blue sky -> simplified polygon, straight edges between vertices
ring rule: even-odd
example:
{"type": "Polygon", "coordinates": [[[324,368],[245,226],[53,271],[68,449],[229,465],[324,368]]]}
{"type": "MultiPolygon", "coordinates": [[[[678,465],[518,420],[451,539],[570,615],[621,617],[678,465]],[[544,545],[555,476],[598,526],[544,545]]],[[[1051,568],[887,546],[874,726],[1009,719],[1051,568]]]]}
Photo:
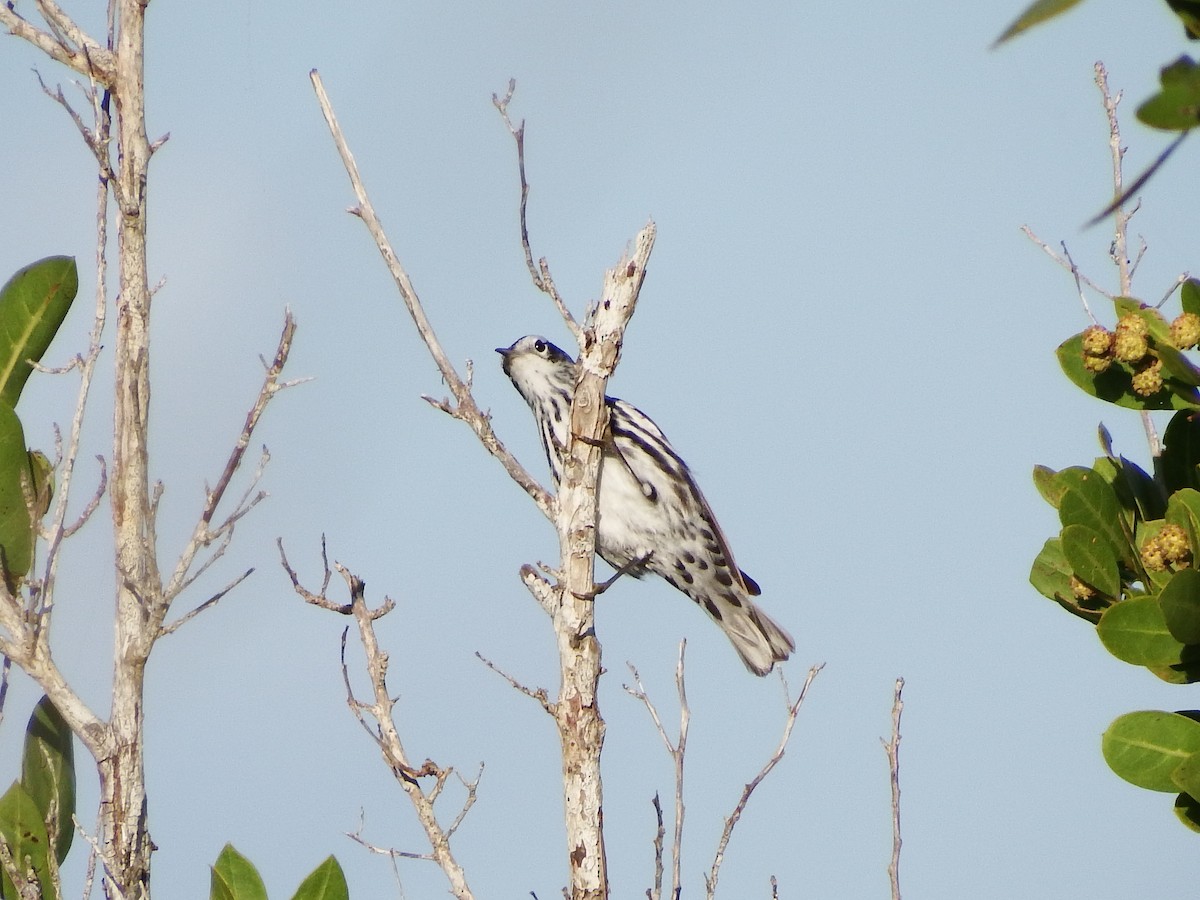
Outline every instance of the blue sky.
{"type": "MultiPolygon", "coordinates": [[[[1118,714],[1141,708],[1188,709],[1194,695],[1108,657],[1091,631],[1028,587],[1028,567],[1057,520],[1031,487],[1031,466],[1089,463],[1102,419],[1126,456],[1146,456],[1138,418],[1086,398],[1061,377],[1052,350],[1085,324],[1071,279],[1019,233],[1025,223],[1053,245],[1063,239],[1091,277],[1113,286],[1107,227],[1081,228],[1109,196],[1107,133],[1091,67],[1100,58],[1124,92],[1128,172],[1138,172],[1169,140],[1132,122],[1163,64],[1189,49],[1166,6],[1098,0],[996,52],[987,49],[1019,4],[671,4],[223,2],[151,5],[147,59],[150,134],[172,134],[150,170],[151,270],[167,282],[155,301],[152,467],[166,485],[159,531],[165,567],[182,546],[262,378],[257,355],[273,350],[287,306],[300,324],[289,375],[315,379],[278,397],[257,436],[271,448],[266,501],[241,526],[233,549],[181,605],[182,613],[251,565],[248,583],[158,646],[148,671],[148,765],[156,897],[173,900],[207,891],[207,866],[230,840],[260,866],[273,896],[286,896],[327,853],[337,853],[357,898],[399,896],[386,864],[343,837],[360,823],[373,843],[424,850],[413,814],[345,705],[336,654],[343,622],[296,599],[276,559],[277,536],[310,584],[319,581],[319,541],[399,609],[380,624],[409,753],[486,774],[455,848],[479,896],[556,896],[564,880],[557,743],[550,719],[474,659],[476,650],[530,685],[556,686],[552,632],[516,576],[520,564],[556,558],[554,532],[465,429],[419,399],[443,390],[361,222],[306,76],[320,69],[378,211],[449,353],[476,362],[476,396],[507,443],[539,478],[547,476],[532,420],[491,350],[533,331],[568,342],[551,304],[530,286],[519,247],[515,150],[489,98],[517,78],[513,115],[527,119],[531,238],[578,313],[633,235],[652,216],[660,235],[612,392],[649,412],[695,469],[743,567],[762,585],[764,606],[797,637],[793,690],[811,664],[824,661],[784,761],[752,801],[721,870],[724,897],[767,897],[773,873],[784,897],[886,897],[890,830],[884,736],[895,676],[906,677],[902,886],[910,897],[1187,895],[1198,879],[1194,837],[1173,821],[1170,799],[1121,783],[1099,758],[1099,735],[1118,714]]],[[[748,676],[717,629],[665,583],[625,581],[602,597],[596,614],[606,662],[606,820],[614,896],[640,896],[651,881],[652,793],[670,794],[670,763],[644,710],[621,690],[628,659],[666,710],[679,639],[687,637],[691,719],[684,896],[699,894],[726,814],[777,743],[784,715],[778,682],[748,676]]],[[[52,252],[77,255],[90,296],[95,174],[69,119],[39,92],[30,67],[63,82],[67,75],[12,38],[0,43],[3,273],[52,252]]],[[[93,705],[104,708],[110,663],[111,545],[99,518],[66,550],[55,639],[58,660],[93,705]]],[[[1193,259],[1192,194],[1182,189],[1196,149],[1187,145],[1147,189],[1132,229],[1150,245],[1134,289],[1155,302],[1193,259]]],[[[20,409],[31,444],[51,447],[53,422],[69,422],[74,381],[34,377],[20,409]]],[[[16,677],[0,734],[0,772],[14,771],[21,726],[38,692],[16,677]]],[[[445,882],[431,863],[402,864],[403,897],[442,897],[445,882]]],[[[55,365],[83,347],[88,315],[82,302],[48,355],[55,365]]],[[[109,451],[110,399],[90,410],[84,460],[109,451]]],[[[104,4],[70,9],[97,31],[104,4]]]]}

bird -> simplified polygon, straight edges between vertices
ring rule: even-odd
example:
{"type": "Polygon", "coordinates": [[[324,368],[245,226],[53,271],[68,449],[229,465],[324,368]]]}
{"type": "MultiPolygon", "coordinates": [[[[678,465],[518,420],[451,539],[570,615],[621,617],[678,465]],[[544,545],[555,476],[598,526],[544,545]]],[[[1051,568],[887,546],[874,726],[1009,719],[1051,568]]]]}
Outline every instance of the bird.
{"type": "MultiPolygon", "coordinates": [[[[659,427],[641,410],[621,399],[605,397],[609,415],[609,433],[604,442],[597,494],[597,553],[620,573],[641,577],[648,572],[656,574],[694,601],[724,631],[747,670],[763,677],[795,650],[793,638],[751,599],[762,594],[758,584],[738,567],[722,530],[690,470],[659,427]]],[[[542,336],[527,335],[506,348],[495,348],[502,358],[502,369],[532,410],[556,489],[562,477],[576,377],[576,364],[572,357],[542,336]]]]}

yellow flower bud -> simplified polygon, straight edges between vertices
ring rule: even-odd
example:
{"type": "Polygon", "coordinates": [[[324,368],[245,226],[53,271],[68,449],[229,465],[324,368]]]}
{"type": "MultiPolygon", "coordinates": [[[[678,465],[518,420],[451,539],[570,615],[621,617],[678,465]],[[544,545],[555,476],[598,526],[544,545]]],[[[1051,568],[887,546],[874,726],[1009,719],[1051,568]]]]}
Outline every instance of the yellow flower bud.
{"type": "Polygon", "coordinates": [[[1200,343],[1200,315],[1193,313],[1183,313],[1171,323],[1171,338],[1175,346],[1180,349],[1190,349],[1200,343]]]}

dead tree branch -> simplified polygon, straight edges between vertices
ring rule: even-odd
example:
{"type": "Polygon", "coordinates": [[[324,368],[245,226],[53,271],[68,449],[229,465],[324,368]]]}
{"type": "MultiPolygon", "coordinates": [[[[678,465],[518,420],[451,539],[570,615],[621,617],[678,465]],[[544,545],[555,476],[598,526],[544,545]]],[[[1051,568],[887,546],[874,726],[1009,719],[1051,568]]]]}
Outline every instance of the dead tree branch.
{"type": "MultiPolygon", "coordinates": [[[[217,559],[223,554],[231,539],[236,523],[267,495],[254,491],[269,457],[265,447],[258,467],[249,487],[237,505],[219,525],[213,527],[212,520],[234,476],[239,469],[252,436],[268,404],[279,392],[296,382],[281,382],[281,376],[290,354],[296,329],[295,320],[288,309],[273,359],[266,367],[262,387],[246,415],[244,423],[215,486],[206,490],[205,502],[192,534],[180,555],[170,579],[163,590],[165,600],[169,603],[184,590],[217,559]],[[191,572],[197,553],[218,542],[216,550],[205,562],[199,572],[191,572]]],[[[188,614],[188,618],[220,599],[220,595],[188,614]]],[[[186,619],[179,619],[169,629],[177,629],[186,619]]]]}
{"type": "Polygon", "coordinates": [[[493,93],[492,99],[516,145],[520,186],[519,220],[522,246],[528,270],[535,287],[550,297],[577,342],[582,342],[582,333],[579,325],[560,295],[550,272],[547,260],[543,256],[535,266],[530,242],[527,221],[527,206],[530,187],[526,175],[524,135],[525,131],[524,119],[518,126],[513,123],[508,110],[516,89],[516,79],[510,79],[507,91],[503,98],[493,93]]]}
{"type": "MultiPolygon", "coordinates": [[[[395,724],[395,702],[387,687],[389,654],[379,646],[373,623],[394,609],[396,603],[387,597],[379,608],[371,609],[365,599],[365,583],[337,561],[332,566],[345,580],[350,596],[350,604],[337,604],[325,595],[331,574],[326,560],[322,589],[318,594],[303,587],[296,573],[288,563],[280,540],[281,561],[297,592],[307,602],[354,618],[364,652],[372,693],[372,702],[360,700],[354,694],[345,657],[346,631],[342,636],[342,667],[348,706],[378,747],[385,763],[409,798],[430,843],[431,851],[428,857],[436,862],[448,879],[453,895],[461,900],[474,898],[464,872],[451,851],[450,838],[474,803],[479,779],[472,782],[462,781],[467,790],[466,802],[449,827],[443,829],[433,807],[454,769],[440,767],[428,758],[419,766],[412,765],[395,724]],[[428,791],[422,787],[422,780],[432,777],[435,782],[428,791]]],[[[323,541],[322,556],[326,559],[323,541]]]]}
{"type": "Polygon", "coordinates": [[[469,424],[486,447],[556,525],[563,562],[563,581],[552,609],[560,659],[561,686],[555,709],[563,755],[564,795],[572,900],[598,900],[607,896],[608,886],[602,827],[602,792],[599,763],[605,730],[595,697],[600,671],[600,646],[595,637],[593,616],[596,486],[607,421],[604,388],[618,361],[624,330],[635,308],[656,233],[653,221],[637,236],[632,257],[623,259],[606,273],[601,299],[582,328],[576,388],[571,413],[571,436],[565,455],[565,475],[555,500],[533,480],[501,444],[471,395],[469,378],[461,378],[450,363],[434,333],[409,278],[388,242],[365,190],[356,163],[343,136],[317,71],[309,73],[318,99],[359,203],[351,211],[364,221],[387,265],[412,319],[456,400],[431,403],[469,424]]]}
{"type": "Polygon", "coordinates": [[[357,205],[349,211],[362,219],[392,275],[405,306],[454,398],[454,402],[428,400],[433,405],[470,426],[484,446],[503,466],[513,480],[524,489],[548,518],[554,518],[554,499],[520,464],[494,433],[488,415],[480,410],[472,395],[469,382],[460,376],[440,344],[408,276],[392,248],[372,205],[352,154],[343,134],[318,72],[314,69],[309,74],[325,119],[345,167],[357,200],[357,205]]]}
{"type": "MultiPolygon", "coordinates": [[[[725,821],[725,825],[709,873],[705,876],[706,894],[707,900],[712,900],[715,894],[721,865],[732,833],[742,815],[753,792],[770,773],[783,757],[800,709],[807,695],[810,685],[823,667],[822,663],[810,668],[798,696],[794,702],[788,701],[788,708],[783,733],[775,752],[756,776],[744,786],[742,793],[732,813],[725,821]]],[[[785,680],[785,700],[787,699],[785,680]]]]}
{"type": "MultiPolygon", "coordinates": [[[[684,768],[690,713],[684,685],[686,638],[680,644],[675,678],[680,714],[680,721],[677,741],[673,743],[667,734],[656,708],[644,688],[636,667],[629,664],[635,687],[625,686],[626,692],[644,704],[673,763],[675,800],[674,827],[671,857],[672,867],[671,898],[679,897],[682,888],[681,875],[681,857],[683,826],[685,813],[684,800],[684,768]]],[[[659,858],[655,868],[661,870],[661,846],[656,846],[656,854],[659,858]]],[[[657,810],[659,801],[656,793],[654,802],[657,810]]]]}
{"type": "Polygon", "coordinates": [[[900,825],[900,790],[898,750],[901,738],[901,717],[903,709],[902,693],[905,681],[900,676],[895,683],[891,722],[891,735],[889,740],[881,739],[889,764],[891,795],[892,832],[893,838],[891,856],[888,869],[892,900],[901,900],[899,881],[899,866],[902,843],[900,825]]]}

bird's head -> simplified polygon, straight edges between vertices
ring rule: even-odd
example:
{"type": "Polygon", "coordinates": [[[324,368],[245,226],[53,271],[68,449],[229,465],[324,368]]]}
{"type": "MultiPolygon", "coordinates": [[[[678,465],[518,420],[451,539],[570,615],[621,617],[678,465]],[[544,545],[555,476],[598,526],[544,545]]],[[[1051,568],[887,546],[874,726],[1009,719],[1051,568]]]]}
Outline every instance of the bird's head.
{"type": "Polygon", "coordinates": [[[573,359],[557,346],[540,336],[530,335],[523,337],[507,348],[495,348],[502,358],[502,368],[525,399],[532,405],[546,400],[549,395],[574,392],[575,364],[573,359]]]}

